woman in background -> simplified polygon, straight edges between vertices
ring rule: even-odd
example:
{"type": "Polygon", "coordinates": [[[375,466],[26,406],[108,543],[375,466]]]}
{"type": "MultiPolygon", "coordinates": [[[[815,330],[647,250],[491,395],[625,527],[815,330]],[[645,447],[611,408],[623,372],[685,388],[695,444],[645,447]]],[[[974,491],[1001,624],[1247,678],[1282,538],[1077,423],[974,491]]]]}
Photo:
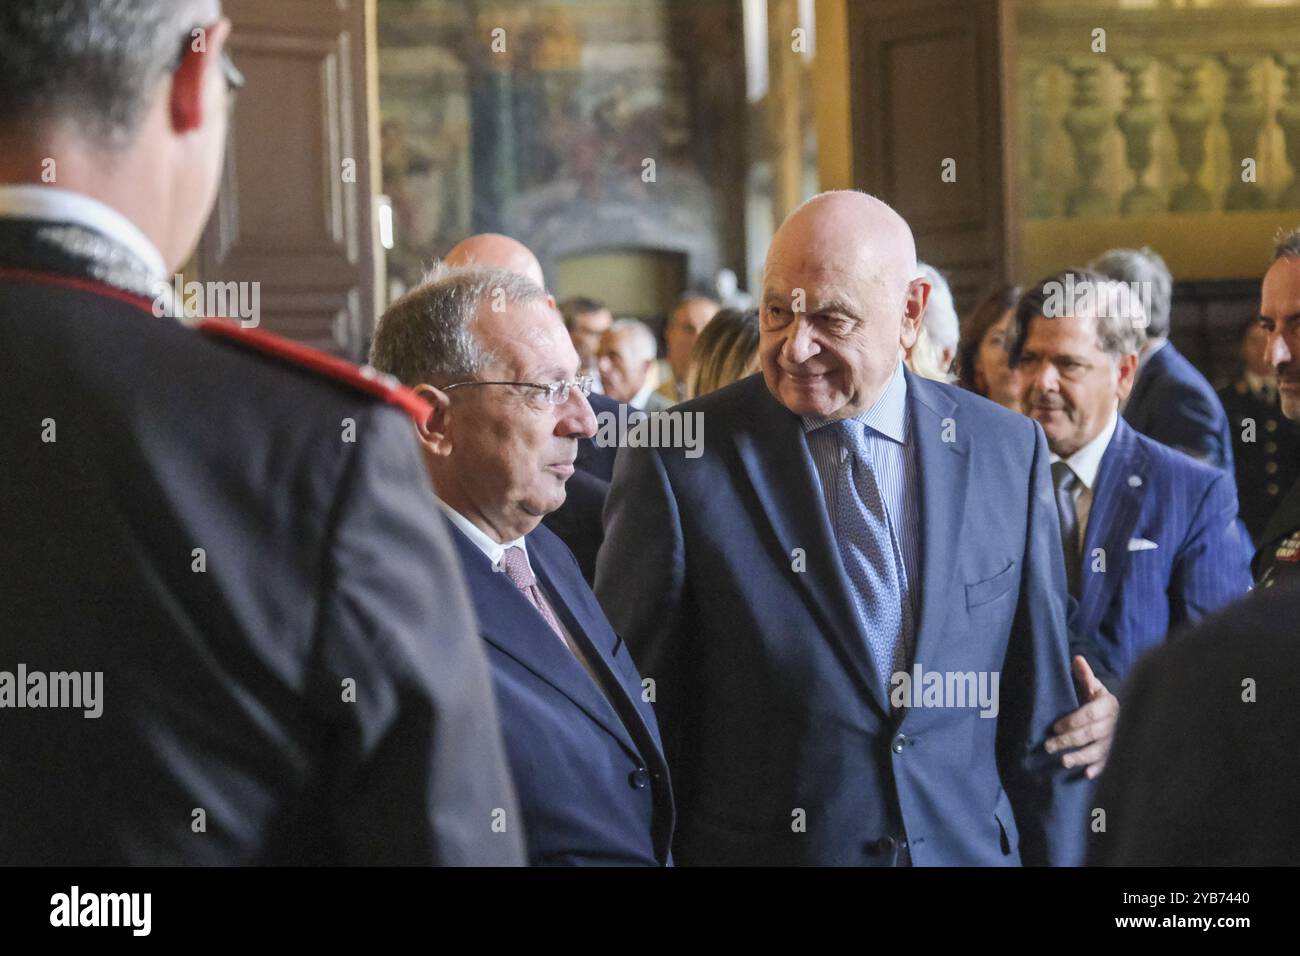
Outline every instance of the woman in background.
{"type": "Polygon", "coordinates": [[[1021,395],[1022,375],[1008,364],[1013,311],[1022,291],[1018,286],[1002,286],[990,294],[980,303],[964,325],[958,352],[958,381],[961,386],[1017,412],[1022,412],[1021,395]]]}
{"type": "Polygon", "coordinates": [[[759,323],[757,309],[740,310],[727,308],[718,312],[699,335],[692,352],[688,380],[689,397],[694,398],[716,390],[758,371],[759,323]]]}

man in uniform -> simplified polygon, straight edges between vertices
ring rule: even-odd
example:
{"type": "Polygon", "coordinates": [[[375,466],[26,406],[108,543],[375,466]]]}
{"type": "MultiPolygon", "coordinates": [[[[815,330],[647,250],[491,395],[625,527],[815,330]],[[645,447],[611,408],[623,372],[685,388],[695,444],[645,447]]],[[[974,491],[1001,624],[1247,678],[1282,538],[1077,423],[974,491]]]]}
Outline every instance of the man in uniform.
{"type": "Polygon", "coordinates": [[[213,203],[221,170],[230,90],[240,79],[222,53],[231,26],[214,0],[6,0],[0,15],[0,379],[3,383],[0,542],[0,861],[12,865],[404,863],[515,864],[523,860],[519,816],[505,761],[483,651],[447,532],[437,518],[405,414],[428,415],[424,402],[373,373],[254,330],[212,320],[193,329],[165,316],[167,275],[189,257],[213,203]]]}
{"type": "Polygon", "coordinates": [[[1244,327],[1241,341],[1242,375],[1232,384],[1219,391],[1219,397],[1228,416],[1232,438],[1240,516],[1253,541],[1257,541],[1283,496],[1300,476],[1300,423],[1288,420],[1281,412],[1275,375],[1265,353],[1268,334],[1255,316],[1244,327]]]}
{"type": "MultiPolygon", "coordinates": [[[[1282,413],[1293,421],[1300,421],[1300,228],[1281,239],[1275,246],[1272,264],[1264,278],[1261,293],[1260,324],[1267,333],[1266,358],[1275,371],[1282,413]]],[[[1280,579],[1300,579],[1300,482],[1296,482],[1287,493],[1259,537],[1259,546],[1252,566],[1257,586],[1271,587],[1280,579]]]]}

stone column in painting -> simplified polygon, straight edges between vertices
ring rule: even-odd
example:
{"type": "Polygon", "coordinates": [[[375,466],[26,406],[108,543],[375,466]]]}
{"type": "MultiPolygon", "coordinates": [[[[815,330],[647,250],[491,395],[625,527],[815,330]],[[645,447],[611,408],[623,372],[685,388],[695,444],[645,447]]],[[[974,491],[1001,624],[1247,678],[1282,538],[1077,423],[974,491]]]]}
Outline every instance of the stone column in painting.
{"type": "Polygon", "coordinates": [[[1285,72],[1285,88],[1281,105],[1276,114],[1277,121],[1284,133],[1287,159],[1292,171],[1291,181],[1280,194],[1277,204],[1280,209],[1300,209],[1300,53],[1291,52],[1278,54],[1278,61],[1285,72]]]}
{"type": "Polygon", "coordinates": [[[1074,93],[1064,124],[1074,146],[1075,162],[1080,183],[1068,196],[1066,211],[1070,217],[1106,215],[1110,211],[1110,201],[1097,182],[1103,164],[1102,139],[1111,122],[1111,116],[1102,103],[1100,92],[1099,64],[1092,58],[1076,57],[1068,62],[1067,69],[1074,79],[1074,93]]]}
{"type": "Polygon", "coordinates": [[[1229,171],[1230,179],[1224,199],[1224,209],[1229,210],[1256,210],[1264,207],[1266,198],[1255,180],[1257,169],[1253,169],[1249,180],[1243,179],[1245,160],[1251,160],[1250,167],[1256,167],[1259,159],[1259,139],[1266,117],[1266,112],[1262,98],[1255,93],[1250,73],[1260,58],[1248,55],[1224,55],[1220,58],[1227,72],[1227,86],[1224,103],[1223,122],[1229,136],[1229,171]]]}
{"type": "Polygon", "coordinates": [[[512,45],[522,39],[503,16],[488,11],[474,20],[473,35],[466,40],[471,52],[467,58],[471,65],[469,76],[473,210],[472,220],[474,232],[503,231],[505,205],[517,190],[515,135],[516,123],[512,60],[512,45]]]}
{"type": "Polygon", "coordinates": [[[1153,159],[1151,140],[1153,130],[1159,119],[1153,100],[1146,91],[1146,78],[1152,62],[1151,57],[1138,55],[1121,57],[1118,62],[1119,69],[1124,73],[1128,86],[1128,93],[1123,109],[1117,118],[1117,123],[1124,136],[1127,162],[1135,177],[1135,184],[1121,198],[1121,212],[1125,215],[1154,215],[1164,211],[1160,195],[1144,181],[1153,159]]]}
{"type": "Polygon", "coordinates": [[[1197,213],[1211,211],[1211,196],[1199,181],[1206,158],[1206,136],[1209,123],[1209,110],[1204,98],[1201,83],[1201,71],[1206,57],[1195,54],[1173,56],[1172,64],[1178,74],[1178,89],[1169,117],[1176,139],[1178,162],[1186,176],[1186,181],[1173,192],[1170,201],[1170,211],[1177,213],[1197,213]]]}

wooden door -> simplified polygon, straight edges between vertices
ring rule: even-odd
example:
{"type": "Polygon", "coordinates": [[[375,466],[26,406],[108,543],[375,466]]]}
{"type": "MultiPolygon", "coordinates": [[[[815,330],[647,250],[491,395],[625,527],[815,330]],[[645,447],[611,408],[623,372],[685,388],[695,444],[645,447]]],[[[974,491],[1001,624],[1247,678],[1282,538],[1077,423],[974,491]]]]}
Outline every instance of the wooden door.
{"type": "Polygon", "coordinates": [[[849,44],[855,185],[891,203],[912,225],[920,256],[949,275],[959,309],[964,313],[984,288],[1016,275],[1016,228],[1019,218],[1014,170],[1014,21],[1009,0],[853,0],[848,5],[849,44]]]}
{"type": "Polygon", "coordinates": [[[235,24],[229,51],[247,81],[236,101],[220,195],[196,259],[202,281],[260,282],[260,327],[358,361],[374,327],[377,277],[382,271],[374,240],[373,118],[371,66],[375,0],[225,0],[224,12],[235,24]]]}

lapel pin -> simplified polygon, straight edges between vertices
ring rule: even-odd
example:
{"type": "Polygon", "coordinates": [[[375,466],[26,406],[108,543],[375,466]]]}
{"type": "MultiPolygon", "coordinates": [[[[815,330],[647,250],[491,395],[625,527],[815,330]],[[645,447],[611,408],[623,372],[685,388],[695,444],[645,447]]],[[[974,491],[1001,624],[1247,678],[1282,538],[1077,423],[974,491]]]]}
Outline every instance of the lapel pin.
{"type": "Polygon", "coordinates": [[[1143,483],[1141,478],[1135,474],[1128,477],[1128,486],[1135,488],[1140,487],[1143,483]]]}

